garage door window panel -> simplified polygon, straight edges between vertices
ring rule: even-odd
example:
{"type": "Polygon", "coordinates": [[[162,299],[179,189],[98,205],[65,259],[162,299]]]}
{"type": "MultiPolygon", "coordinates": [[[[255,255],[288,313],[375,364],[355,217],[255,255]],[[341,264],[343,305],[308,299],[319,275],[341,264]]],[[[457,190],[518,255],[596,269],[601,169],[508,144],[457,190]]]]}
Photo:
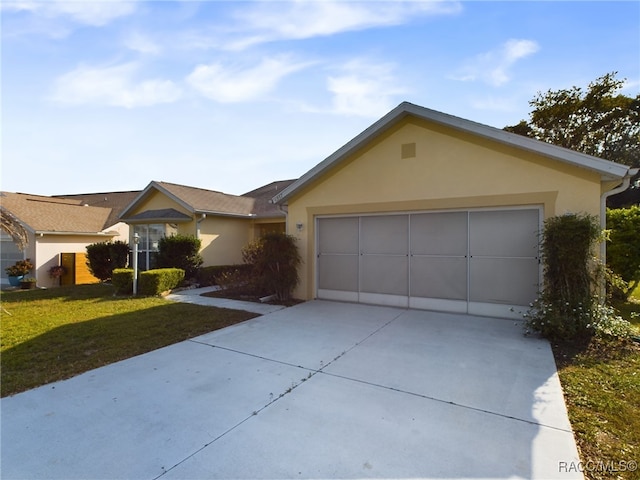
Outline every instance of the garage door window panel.
{"type": "Polygon", "coordinates": [[[511,210],[509,211],[488,211],[470,212],[469,222],[471,235],[470,248],[470,255],[475,256],[520,257],[537,257],[537,239],[539,216],[538,210],[511,210]]]}
{"type": "Polygon", "coordinates": [[[364,254],[382,254],[407,255],[408,251],[408,215],[390,215],[388,216],[367,216],[361,218],[361,252],[364,254]]]}
{"type": "Polygon", "coordinates": [[[463,257],[454,258],[426,256],[412,256],[411,261],[411,297],[450,299],[467,301],[467,260],[463,257]]]}
{"type": "Polygon", "coordinates": [[[366,255],[361,257],[361,292],[366,293],[371,293],[408,296],[408,277],[407,273],[408,265],[408,258],[404,256],[366,255]]]}
{"type": "Polygon", "coordinates": [[[539,265],[537,259],[515,258],[486,258],[472,257],[470,263],[470,301],[486,303],[501,303],[511,305],[527,305],[537,297],[538,285],[534,279],[538,278],[539,265]]]}
{"type": "Polygon", "coordinates": [[[436,255],[465,256],[467,252],[467,230],[468,226],[467,217],[467,212],[446,212],[442,213],[411,214],[411,255],[436,255]]]}
{"type": "Polygon", "coordinates": [[[321,255],[318,259],[318,285],[320,289],[334,290],[356,292],[358,291],[358,255],[321,255]]]}

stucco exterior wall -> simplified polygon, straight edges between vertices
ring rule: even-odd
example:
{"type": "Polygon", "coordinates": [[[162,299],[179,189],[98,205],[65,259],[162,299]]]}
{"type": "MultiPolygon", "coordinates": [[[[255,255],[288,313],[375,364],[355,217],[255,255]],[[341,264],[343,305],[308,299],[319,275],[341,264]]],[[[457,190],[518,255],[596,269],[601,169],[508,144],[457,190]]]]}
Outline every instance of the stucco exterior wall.
{"type": "Polygon", "coordinates": [[[238,263],[242,263],[241,249],[248,244],[252,237],[251,221],[247,219],[228,217],[209,217],[200,224],[200,237],[202,241],[202,247],[201,252],[204,262],[203,266],[225,265],[238,263]]]}
{"type": "Polygon", "coordinates": [[[50,278],[48,274],[49,268],[60,263],[59,257],[60,253],[67,253],[86,252],[86,246],[95,243],[112,241],[120,238],[108,236],[74,235],[45,235],[38,238],[35,248],[36,254],[30,258],[35,259],[35,275],[38,287],[53,287],[58,285],[57,280],[50,278]]]}
{"type": "Polygon", "coordinates": [[[288,202],[288,233],[296,236],[304,263],[300,271],[301,282],[295,293],[298,298],[309,299],[314,297],[315,239],[315,216],[320,215],[383,212],[392,212],[532,205],[542,205],[545,219],[558,214],[584,212],[599,216],[601,186],[599,176],[585,169],[571,166],[531,153],[421,120],[406,120],[342,162],[288,202]],[[415,143],[415,157],[401,158],[402,145],[415,143]],[[302,231],[295,227],[300,222],[303,226],[302,231]]]}

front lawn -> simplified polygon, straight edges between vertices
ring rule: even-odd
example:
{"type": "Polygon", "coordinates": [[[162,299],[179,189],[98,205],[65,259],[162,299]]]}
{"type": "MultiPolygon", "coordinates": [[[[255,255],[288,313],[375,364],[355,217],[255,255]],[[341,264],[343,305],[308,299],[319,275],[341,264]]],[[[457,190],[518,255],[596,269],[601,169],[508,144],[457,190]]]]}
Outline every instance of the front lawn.
{"type": "Polygon", "coordinates": [[[157,297],[114,297],[112,287],[103,284],[54,288],[46,290],[0,292],[0,299],[2,303],[0,351],[1,357],[0,396],[10,395],[52,382],[72,377],[83,372],[156,349],[255,317],[253,313],[173,302],[157,297]]]}
{"type": "MultiPolygon", "coordinates": [[[[582,344],[552,344],[570,420],[580,453],[585,477],[590,480],[611,479],[640,479],[640,472],[634,463],[640,459],[640,344],[629,341],[624,342],[593,339],[582,344]]],[[[640,288],[635,291],[630,302],[620,302],[615,305],[622,316],[634,324],[636,331],[640,334],[640,318],[631,316],[632,312],[640,312],[640,288]]]]}

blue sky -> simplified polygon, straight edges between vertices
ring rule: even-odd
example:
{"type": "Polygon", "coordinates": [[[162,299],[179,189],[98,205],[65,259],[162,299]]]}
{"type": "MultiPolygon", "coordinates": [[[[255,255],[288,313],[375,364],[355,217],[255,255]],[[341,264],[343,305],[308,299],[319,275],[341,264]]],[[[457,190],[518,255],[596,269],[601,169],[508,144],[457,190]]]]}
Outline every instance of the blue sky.
{"type": "Polygon", "coordinates": [[[406,101],[500,128],[527,118],[535,92],[586,85],[609,71],[628,80],[623,93],[635,96],[640,89],[640,1],[533,2],[339,1],[104,1],[2,0],[2,140],[1,189],[46,195],[143,189],[152,179],[241,194],[275,180],[297,178],[401,102],[406,101]]]}

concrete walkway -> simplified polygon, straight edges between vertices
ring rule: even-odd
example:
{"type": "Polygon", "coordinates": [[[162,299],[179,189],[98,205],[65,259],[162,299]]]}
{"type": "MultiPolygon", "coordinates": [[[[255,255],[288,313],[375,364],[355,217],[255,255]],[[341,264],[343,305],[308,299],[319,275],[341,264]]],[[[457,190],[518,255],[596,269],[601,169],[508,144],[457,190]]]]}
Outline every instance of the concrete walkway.
{"type": "Polygon", "coordinates": [[[549,343],[524,336],[519,322],[478,317],[321,301],[313,301],[291,307],[34,390],[2,399],[2,478],[79,479],[138,479],[431,478],[582,478],[576,470],[578,457],[549,343]]]}
{"type": "Polygon", "coordinates": [[[286,308],[283,306],[264,303],[260,303],[202,296],[202,294],[218,290],[218,287],[203,287],[193,289],[183,290],[167,295],[166,299],[187,303],[224,308],[248,311],[254,313],[265,315],[286,308]]]}

